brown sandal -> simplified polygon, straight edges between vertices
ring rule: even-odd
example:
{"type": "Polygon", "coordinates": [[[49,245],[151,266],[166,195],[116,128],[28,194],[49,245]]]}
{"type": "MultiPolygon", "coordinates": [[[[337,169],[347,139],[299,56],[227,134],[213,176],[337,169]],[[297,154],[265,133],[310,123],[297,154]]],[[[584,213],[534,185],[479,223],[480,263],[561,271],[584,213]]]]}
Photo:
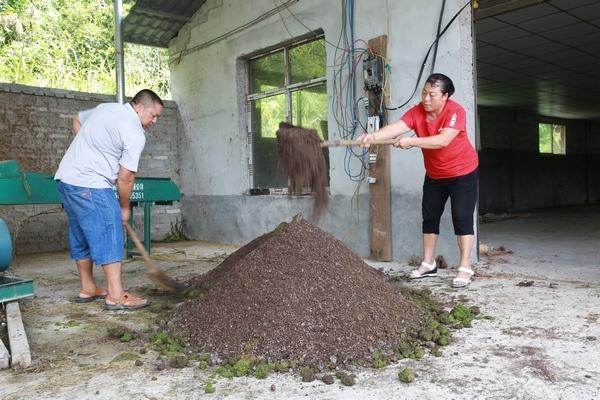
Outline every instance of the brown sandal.
{"type": "Polygon", "coordinates": [[[78,296],[75,300],[76,303],[88,303],[98,299],[104,299],[107,295],[108,294],[106,290],[107,289],[102,289],[96,288],[94,293],[88,292],[84,290],[81,290],[78,296]]]}
{"type": "Polygon", "coordinates": [[[152,303],[149,300],[134,296],[127,292],[123,292],[121,296],[118,300],[110,296],[106,297],[105,305],[105,309],[110,310],[133,310],[140,309],[146,307],[152,303]],[[109,301],[114,304],[108,303],[109,301]]]}

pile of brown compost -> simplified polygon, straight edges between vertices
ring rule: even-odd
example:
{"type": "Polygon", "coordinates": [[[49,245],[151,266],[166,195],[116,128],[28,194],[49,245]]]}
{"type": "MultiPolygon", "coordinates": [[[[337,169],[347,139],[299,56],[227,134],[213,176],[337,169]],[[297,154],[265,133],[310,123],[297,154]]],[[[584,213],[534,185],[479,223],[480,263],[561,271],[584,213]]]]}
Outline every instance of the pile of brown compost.
{"type": "Polygon", "coordinates": [[[290,195],[301,195],[305,188],[310,188],[314,198],[312,219],[318,219],[328,205],[329,199],[326,187],[327,183],[327,174],[325,157],[321,145],[321,141],[315,129],[304,128],[281,122],[276,133],[278,160],[280,166],[290,182],[290,195]]]}
{"type": "Polygon", "coordinates": [[[233,253],[214,269],[190,282],[200,293],[198,297],[180,304],[173,310],[171,326],[197,351],[209,352],[224,360],[246,355],[273,361],[294,360],[300,365],[342,365],[351,362],[370,366],[374,351],[392,355],[402,341],[415,336],[423,323],[423,314],[409,299],[400,294],[396,286],[389,282],[383,273],[369,266],[340,241],[297,215],[290,223],[282,223],[275,230],[257,238],[233,253]]]}

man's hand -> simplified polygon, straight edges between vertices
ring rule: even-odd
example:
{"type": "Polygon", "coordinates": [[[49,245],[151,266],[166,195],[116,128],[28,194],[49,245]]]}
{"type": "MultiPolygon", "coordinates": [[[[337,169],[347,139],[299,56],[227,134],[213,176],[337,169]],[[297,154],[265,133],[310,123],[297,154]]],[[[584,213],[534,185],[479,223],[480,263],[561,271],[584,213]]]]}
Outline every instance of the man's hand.
{"type": "Polygon", "coordinates": [[[129,221],[130,215],[130,209],[128,208],[121,208],[121,220],[123,224],[124,224],[129,221]]]}
{"type": "Polygon", "coordinates": [[[121,211],[122,221],[128,221],[130,214],[130,198],[132,191],[134,183],[135,177],[135,173],[126,169],[121,165],[118,173],[117,184],[117,189],[121,211]]]}

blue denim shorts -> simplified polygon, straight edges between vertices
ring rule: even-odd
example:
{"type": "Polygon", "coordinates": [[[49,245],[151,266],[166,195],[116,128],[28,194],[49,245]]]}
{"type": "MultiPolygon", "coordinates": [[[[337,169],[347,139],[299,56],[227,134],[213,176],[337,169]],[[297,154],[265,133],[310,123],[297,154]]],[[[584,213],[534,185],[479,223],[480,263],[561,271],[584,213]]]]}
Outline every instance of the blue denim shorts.
{"type": "Polygon", "coordinates": [[[123,261],[124,243],[120,206],[112,189],[94,189],[70,185],[57,180],[57,187],[68,219],[68,233],[71,257],[74,261],[91,258],[96,265],[104,265],[123,261]]]}

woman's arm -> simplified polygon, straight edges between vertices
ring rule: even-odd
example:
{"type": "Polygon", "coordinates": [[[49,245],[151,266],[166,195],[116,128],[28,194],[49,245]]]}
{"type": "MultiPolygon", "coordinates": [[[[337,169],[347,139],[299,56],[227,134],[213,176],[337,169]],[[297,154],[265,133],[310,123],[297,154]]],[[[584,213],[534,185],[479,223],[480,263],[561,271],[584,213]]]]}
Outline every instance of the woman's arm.
{"type": "Polygon", "coordinates": [[[356,139],[362,142],[363,147],[369,147],[371,141],[376,140],[383,140],[392,139],[398,137],[398,136],[411,130],[401,118],[399,120],[389,125],[385,126],[377,131],[372,133],[364,134],[361,135],[356,139]]]}
{"type": "Polygon", "coordinates": [[[399,147],[404,149],[412,147],[418,147],[424,149],[439,149],[448,146],[460,131],[460,130],[449,128],[443,128],[438,135],[426,137],[401,137],[394,145],[395,147],[399,147]]]}

